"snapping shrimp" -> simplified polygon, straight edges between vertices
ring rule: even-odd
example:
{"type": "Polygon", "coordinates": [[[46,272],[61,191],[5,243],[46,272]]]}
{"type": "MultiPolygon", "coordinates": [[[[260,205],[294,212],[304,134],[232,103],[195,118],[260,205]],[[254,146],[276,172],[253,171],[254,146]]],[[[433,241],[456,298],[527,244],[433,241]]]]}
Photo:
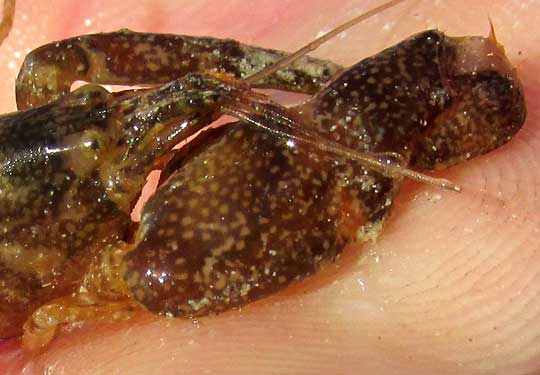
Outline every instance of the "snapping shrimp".
{"type": "Polygon", "coordinates": [[[123,32],[84,36],[41,47],[28,56],[17,81],[17,101],[21,112],[3,117],[0,128],[3,182],[1,204],[4,249],[1,258],[2,337],[19,334],[26,319],[26,342],[29,347],[45,345],[60,324],[129,314],[140,307],[167,316],[195,316],[218,312],[256,300],[312,273],[337,257],[347,242],[369,239],[379,232],[403,177],[427,178],[408,169],[438,170],[494,149],[509,140],[521,126],[525,115],[522,91],[513,70],[493,36],[452,38],[437,31],[426,31],[345,70],[333,63],[304,57],[256,81],[265,86],[315,94],[306,104],[287,110],[253,93],[249,76],[283,57],[283,53],[221,40],[123,32]],[[141,225],[135,231],[128,217],[150,169],[165,168],[159,189],[143,209],[141,225]],[[111,94],[94,83],[69,94],[72,81],[80,79],[98,83],[165,84],[157,88],[111,94]],[[177,153],[171,147],[224,113],[231,113],[244,121],[204,132],[177,153]]]}

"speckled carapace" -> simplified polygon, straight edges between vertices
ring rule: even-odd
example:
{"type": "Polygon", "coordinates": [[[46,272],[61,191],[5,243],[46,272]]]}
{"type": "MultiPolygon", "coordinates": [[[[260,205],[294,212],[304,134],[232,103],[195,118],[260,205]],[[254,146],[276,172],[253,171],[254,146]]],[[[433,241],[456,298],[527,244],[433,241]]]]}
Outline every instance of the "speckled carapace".
{"type": "Polygon", "coordinates": [[[407,167],[426,170],[441,169],[489,151],[505,143],[517,132],[526,117],[522,91],[513,69],[493,37],[449,37],[436,30],[422,32],[347,69],[328,61],[303,57],[254,85],[313,94],[306,103],[288,110],[255,93],[242,79],[281,59],[287,53],[244,45],[235,41],[160,34],[144,34],[125,31],[82,36],[43,46],[28,55],[17,80],[17,104],[22,111],[0,117],[0,337],[20,335],[25,321],[25,342],[29,348],[46,344],[59,323],[127,317],[135,309],[145,309],[161,315],[190,317],[219,312],[256,300],[314,272],[337,257],[348,242],[373,239],[380,231],[407,167]],[[159,188],[144,207],[138,228],[128,218],[151,169],[163,169],[159,188]],[[171,148],[225,113],[237,114],[242,121],[201,132],[194,141],[175,152],[171,148]],[[161,85],[146,89],[109,93],[97,84],[161,85]],[[69,89],[75,80],[93,82],[71,93],[69,89]]]}

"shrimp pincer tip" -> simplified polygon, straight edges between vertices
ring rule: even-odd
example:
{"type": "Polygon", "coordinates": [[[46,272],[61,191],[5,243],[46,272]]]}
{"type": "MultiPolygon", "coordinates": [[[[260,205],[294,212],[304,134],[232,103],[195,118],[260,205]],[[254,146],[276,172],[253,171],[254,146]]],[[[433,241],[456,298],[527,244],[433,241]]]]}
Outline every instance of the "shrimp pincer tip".
{"type": "Polygon", "coordinates": [[[488,19],[490,27],[490,32],[488,38],[489,39],[493,41],[494,43],[498,44],[495,32],[495,30],[493,22],[490,16],[488,16],[488,19]]]}

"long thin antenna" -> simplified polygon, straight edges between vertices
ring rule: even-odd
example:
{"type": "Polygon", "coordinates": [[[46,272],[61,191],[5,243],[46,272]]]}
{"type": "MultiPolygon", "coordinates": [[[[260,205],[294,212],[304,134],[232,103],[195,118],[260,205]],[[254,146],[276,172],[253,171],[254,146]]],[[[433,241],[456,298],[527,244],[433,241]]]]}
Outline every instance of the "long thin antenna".
{"type": "Polygon", "coordinates": [[[0,45],[9,34],[12,27],[14,16],[15,9],[15,5],[16,1],[14,0],[4,0],[3,5],[3,10],[2,19],[0,22],[0,45]]]}
{"type": "Polygon", "coordinates": [[[295,126],[296,122],[285,115],[267,108],[262,108],[258,106],[255,112],[258,115],[272,119],[274,124],[278,123],[285,127],[285,129],[280,129],[275,127],[271,127],[256,119],[252,107],[243,107],[235,103],[235,107],[227,107],[226,111],[231,115],[268,131],[282,138],[294,140],[311,145],[321,150],[353,160],[360,162],[364,166],[377,170],[387,177],[406,177],[421,182],[436,186],[444,190],[449,190],[457,192],[461,191],[461,187],[446,179],[432,177],[412,170],[405,167],[399,162],[388,159],[389,154],[376,154],[358,151],[332,141],[323,137],[316,133],[307,131],[299,126],[295,126]],[[294,130],[297,134],[293,133],[294,130]]]}
{"type": "Polygon", "coordinates": [[[397,5],[406,0],[393,0],[385,3],[362,14],[346,22],[335,28],[293,53],[281,59],[258,72],[257,72],[246,78],[243,81],[249,84],[253,84],[289,65],[301,57],[314,50],[322,44],[340,33],[353,26],[385,10],[397,5]]]}

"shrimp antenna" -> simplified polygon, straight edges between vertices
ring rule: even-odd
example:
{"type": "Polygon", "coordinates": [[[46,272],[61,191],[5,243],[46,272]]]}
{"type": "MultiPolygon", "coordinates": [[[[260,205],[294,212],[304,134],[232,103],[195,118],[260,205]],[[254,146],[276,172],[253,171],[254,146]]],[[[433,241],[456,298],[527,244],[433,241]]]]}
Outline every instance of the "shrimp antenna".
{"type": "Polygon", "coordinates": [[[387,2],[364,13],[344,23],[311,42],[295,52],[285,57],[246,78],[243,81],[249,84],[253,84],[287,66],[308,53],[316,49],[325,42],[351,27],[373,16],[397,5],[406,0],[393,0],[387,2]]]}
{"type": "Polygon", "coordinates": [[[15,8],[15,0],[4,0],[3,5],[3,11],[2,18],[0,22],[0,45],[5,40],[11,30],[13,23],[15,8]]]}
{"type": "Polygon", "coordinates": [[[394,153],[372,153],[355,150],[327,139],[315,133],[298,126],[297,122],[283,113],[278,106],[277,111],[260,104],[252,102],[251,106],[235,102],[235,106],[225,107],[228,114],[252,124],[284,139],[292,140],[311,145],[323,151],[354,160],[367,167],[377,170],[389,178],[404,177],[435,186],[445,190],[450,190],[456,192],[461,192],[461,187],[446,179],[432,177],[407,168],[402,165],[401,155],[394,153]],[[268,119],[271,119],[272,126],[266,124],[268,119]],[[259,120],[259,116],[266,120],[259,120]]]}

